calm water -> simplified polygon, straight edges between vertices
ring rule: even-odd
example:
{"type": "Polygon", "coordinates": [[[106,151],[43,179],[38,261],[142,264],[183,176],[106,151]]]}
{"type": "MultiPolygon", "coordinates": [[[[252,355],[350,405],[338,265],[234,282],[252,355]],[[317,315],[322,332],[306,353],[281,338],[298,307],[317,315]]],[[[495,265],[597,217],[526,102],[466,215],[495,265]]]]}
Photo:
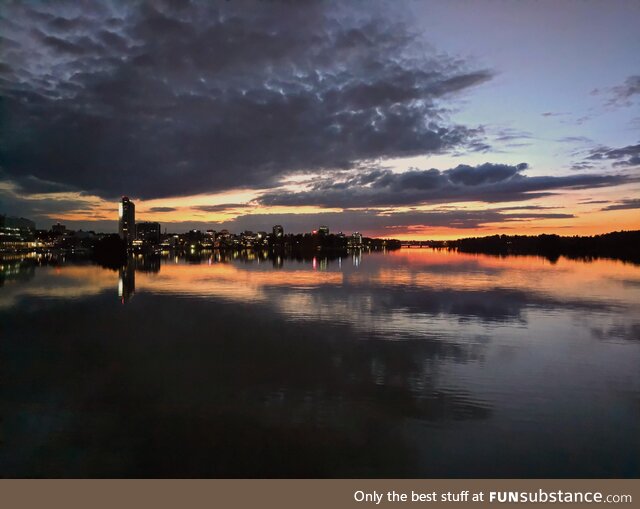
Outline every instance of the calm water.
{"type": "Polygon", "coordinates": [[[138,269],[118,272],[91,265],[36,266],[3,261],[0,290],[0,477],[636,477],[640,476],[640,267],[613,261],[578,262],[561,259],[554,263],[535,257],[500,258],[405,248],[397,252],[312,261],[242,259],[187,261],[170,258],[158,264],[137,260],[138,269]]]}

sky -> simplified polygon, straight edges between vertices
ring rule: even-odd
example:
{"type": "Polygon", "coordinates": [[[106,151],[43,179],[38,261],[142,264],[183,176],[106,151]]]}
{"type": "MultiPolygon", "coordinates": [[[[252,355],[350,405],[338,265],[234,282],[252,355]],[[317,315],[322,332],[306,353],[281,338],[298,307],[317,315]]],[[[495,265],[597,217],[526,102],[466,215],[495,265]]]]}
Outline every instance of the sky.
{"type": "Polygon", "coordinates": [[[199,1],[6,1],[0,6],[0,214],[28,217],[43,229],[59,221],[72,228],[117,232],[117,203],[124,194],[136,202],[136,220],[158,221],[172,233],[194,228],[265,231],[281,223],[287,232],[306,232],[325,224],[332,230],[403,239],[444,239],[495,234],[594,234],[640,228],[640,5],[637,1],[411,1],[250,0],[199,1]]]}

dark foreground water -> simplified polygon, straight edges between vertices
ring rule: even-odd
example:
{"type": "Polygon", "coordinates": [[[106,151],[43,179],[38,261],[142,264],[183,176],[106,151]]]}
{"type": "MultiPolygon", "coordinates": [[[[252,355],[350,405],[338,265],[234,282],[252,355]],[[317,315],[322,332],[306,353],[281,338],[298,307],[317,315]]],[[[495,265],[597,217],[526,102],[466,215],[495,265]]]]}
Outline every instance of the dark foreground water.
{"type": "Polygon", "coordinates": [[[1,261],[0,314],[0,477],[640,477],[640,267],[613,261],[582,262],[525,257],[498,258],[406,248],[398,252],[313,261],[204,260],[197,262],[167,258],[160,264],[138,260],[138,269],[118,272],[90,265],[35,266],[17,261],[1,261]]]}

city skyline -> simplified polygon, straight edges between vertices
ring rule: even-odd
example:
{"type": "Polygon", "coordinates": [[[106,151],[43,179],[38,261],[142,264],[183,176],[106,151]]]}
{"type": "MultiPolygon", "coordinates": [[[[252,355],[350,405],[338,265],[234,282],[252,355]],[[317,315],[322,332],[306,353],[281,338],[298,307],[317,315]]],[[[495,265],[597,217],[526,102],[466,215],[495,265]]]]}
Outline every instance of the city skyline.
{"type": "Polygon", "coordinates": [[[0,213],[30,218],[45,230],[58,221],[73,229],[118,233],[118,218],[113,206],[123,194],[136,203],[136,217],[178,232],[196,229],[271,231],[272,225],[284,225],[286,232],[306,232],[328,224],[332,231],[360,232],[369,237],[440,240],[499,234],[591,235],[640,228],[640,119],[637,108],[640,93],[639,8],[638,2],[538,2],[477,4],[430,2],[308,2],[301,5],[273,2],[160,2],[152,5],[118,2],[74,3],[6,2],[0,8],[0,92],[5,107],[0,119],[0,213]]]}

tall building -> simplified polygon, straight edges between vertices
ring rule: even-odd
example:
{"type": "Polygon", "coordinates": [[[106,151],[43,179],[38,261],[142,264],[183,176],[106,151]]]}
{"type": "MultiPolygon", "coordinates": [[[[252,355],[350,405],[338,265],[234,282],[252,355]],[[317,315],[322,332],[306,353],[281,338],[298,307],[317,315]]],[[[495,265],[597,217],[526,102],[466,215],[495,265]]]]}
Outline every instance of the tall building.
{"type": "Polygon", "coordinates": [[[123,196],[119,206],[119,234],[122,240],[123,240],[128,244],[132,243],[135,238],[136,231],[135,228],[135,204],[127,198],[129,197],[123,196]]]}
{"type": "Polygon", "coordinates": [[[325,236],[329,235],[329,227],[325,225],[321,225],[318,230],[318,234],[321,236],[325,236]]]}
{"type": "Polygon", "coordinates": [[[274,239],[282,239],[284,235],[284,230],[282,226],[280,225],[274,225],[272,230],[274,239]]]}

